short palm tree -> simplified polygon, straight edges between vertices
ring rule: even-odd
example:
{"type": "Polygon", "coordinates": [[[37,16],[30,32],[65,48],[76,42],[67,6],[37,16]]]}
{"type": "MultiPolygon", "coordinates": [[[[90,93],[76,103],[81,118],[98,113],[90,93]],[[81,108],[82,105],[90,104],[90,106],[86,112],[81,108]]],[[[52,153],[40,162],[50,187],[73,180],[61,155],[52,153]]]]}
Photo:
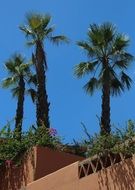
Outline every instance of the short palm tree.
{"type": "MultiPolygon", "coordinates": [[[[29,64],[25,63],[25,59],[19,54],[15,54],[5,63],[6,69],[9,75],[10,76],[3,80],[2,85],[3,88],[11,88],[11,90],[13,97],[17,97],[18,102],[17,103],[16,115],[15,120],[15,133],[18,140],[21,140],[22,127],[23,117],[24,97],[26,89],[26,80],[30,80],[31,77],[30,66],[29,64]]],[[[33,98],[33,100],[35,99],[34,90],[35,89],[29,89],[29,92],[33,98]]]]}
{"type": "Polygon", "coordinates": [[[110,23],[103,23],[102,25],[92,24],[89,29],[87,35],[88,38],[87,41],[80,41],[77,43],[86,53],[88,57],[88,61],[82,62],[75,67],[75,75],[78,77],[82,77],[87,74],[90,75],[89,81],[87,83],[84,87],[85,90],[92,95],[96,89],[102,89],[102,109],[100,125],[101,125],[101,134],[109,134],[111,130],[110,119],[110,95],[118,95],[126,89],[130,89],[132,80],[125,72],[128,68],[130,64],[133,60],[133,56],[127,52],[127,48],[129,44],[129,39],[125,35],[118,33],[114,25],[110,23]]]}
{"type": "Polygon", "coordinates": [[[44,42],[48,39],[56,44],[58,44],[61,42],[67,42],[67,38],[64,36],[58,35],[60,36],[53,36],[54,27],[50,26],[49,27],[51,18],[49,15],[35,14],[28,14],[26,18],[27,20],[26,25],[20,26],[20,29],[25,33],[28,40],[27,43],[29,45],[34,45],[35,49],[35,51],[32,55],[33,63],[35,64],[37,79],[37,109],[36,113],[37,117],[37,125],[40,126],[44,125],[48,128],[50,127],[49,114],[49,106],[48,97],[46,89],[46,72],[48,67],[47,64],[46,57],[46,53],[44,47],[44,42]]]}

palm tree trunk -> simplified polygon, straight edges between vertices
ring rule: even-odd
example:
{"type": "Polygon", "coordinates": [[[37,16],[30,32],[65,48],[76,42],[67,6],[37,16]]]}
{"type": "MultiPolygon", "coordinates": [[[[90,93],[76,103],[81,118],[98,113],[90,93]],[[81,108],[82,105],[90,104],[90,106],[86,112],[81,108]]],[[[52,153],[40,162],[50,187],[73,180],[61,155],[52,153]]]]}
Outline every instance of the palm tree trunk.
{"type": "Polygon", "coordinates": [[[102,107],[101,122],[101,134],[110,134],[111,129],[110,122],[110,87],[108,82],[107,82],[103,85],[102,94],[102,107]]]}
{"type": "Polygon", "coordinates": [[[16,114],[15,123],[15,137],[19,140],[21,140],[22,129],[23,115],[24,98],[25,88],[25,84],[23,76],[20,77],[19,86],[19,92],[17,106],[16,114]]]}
{"type": "Polygon", "coordinates": [[[43,125],[48,128],[50,127],[49,116],[49,108],[48,97],[46,89],[46,61],[45,54],[44,52],[42,43],[39,40],[36,45],[36,64],[37,82],[37,108],[36,112],[37,118],[37,125],[39,126],[43,126],[43,125]]]}
{"type": "Polygon", "coordinates": [[[102,62],[103,64],[103,77],[104,83],[102,89],[102,106],[101,121],[101,134],[110,134],[111,130],[110,121],[110,85],[109,81],[110,77],[109,74],[108,61],[105,56],[102,62]]]}

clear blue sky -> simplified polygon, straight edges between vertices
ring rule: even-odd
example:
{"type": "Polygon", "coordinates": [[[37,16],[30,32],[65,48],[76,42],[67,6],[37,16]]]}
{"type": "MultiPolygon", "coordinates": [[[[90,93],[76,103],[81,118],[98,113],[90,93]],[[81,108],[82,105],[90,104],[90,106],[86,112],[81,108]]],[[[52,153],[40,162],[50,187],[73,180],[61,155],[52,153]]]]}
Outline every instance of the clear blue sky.
{"type": "MultiPolygon", "coordinates": [[[[56,34],[64,34],[71,39],[71,43],[68,45],[62,45],[58,47],[54,46],[49,43],[46,44],[47,59],[49,67],[47,85],[48,93],[51,104],[50,118],[52,127],[57,129],[60,135],[64,137],[66,142],[71,142],[72,138],[80,139],[83,135],[80,122],[84,122],[91,134],[99,130],[98,121],[96,115],[100,116],[101,108],[101,93],[95,93],[92,98],[83,91],[82,87],[85,83],[85,80],[78,80],[73,75],[73,67],[81,61],[87,60],[84,53],[75,45],[75,41],[85,39],[87,30],[89,24],[95,22],[100,24],[105,21],[109,21],[117,25],[119,31],[129,35],[131,42],[129,50],[134,55],[135,39],[134,18],[135,0],[129,0],[70,0],[25,0],[21,1],[15,0],[10,1],[8,0],[1,1],[0,12],[0,21],[1,25],[0,34],[0,81],[6,76],[4,69],[4,62],[15,52],[20,52],[28,58],[31,56],[32,49],[26,47],[24,35],[19,31],[18,26],[25,22],[25,14],[30,11],[35,11],[43,13],[48,13],[52,15],[52,24],[55,24],[56,28],[56,34]]],[[[135,119],[135,85],[133,84],[132,89],[128,92],[124,93],[121,97],[111,99],[111,115],[112,123],[123,125],[127,119],[135,119]]],[[[0,128],[5,124],[7,120],[11,120],[15,116],[16,104],[16,100],[13,100],[9,90],[0,89],[0,128]]],[[[28,97],[26,99],[25,103],[24,126],[25,131],[35,120],[35,108],[28,97]]],[[[129,72],[135,82],[135,67],[133,62],[129,72]]]]}

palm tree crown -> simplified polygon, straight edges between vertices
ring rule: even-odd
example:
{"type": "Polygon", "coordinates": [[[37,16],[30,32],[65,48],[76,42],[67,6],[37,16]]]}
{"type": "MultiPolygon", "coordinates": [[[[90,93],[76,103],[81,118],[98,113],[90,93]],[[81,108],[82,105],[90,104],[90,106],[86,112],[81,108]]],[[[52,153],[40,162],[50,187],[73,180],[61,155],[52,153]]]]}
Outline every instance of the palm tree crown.
{"type": "Polygon", "coordinates": [[[75,75],[80,78],[85,75],[90,74],[90,79],[84,87],[86,91],[92,95],[96,89],[102,89],[102,106],[101,127],[101,131],[106,133],[110,133],[110,95],[118,95],[127,88],[128,89],[130,88],[132,80],[125,72],[128,68],[130,64],[133,60],[133,56],[129,53],[126,50],[129,44],[129,39],[123,34],[118,33],[115,26],[110,23],[103,23],[102,25],[92,24],[89,29],[87,35],[88,38],[87,41],[79,41],[77,44],[85,51],[87,55],[89,60],[85,62],[81,62],[80,64],[75,67],[75,75]]]}
{"type": "Polygon", "coordinates": [[[67,44],[68,40],[66,36],[62,35],[53,36],[53,32],[54,32],[55,28],[54,26],[50,26],[51,16],[46,14],[46,15],[39,14],[35,13],[31,13],[26,15],[26,25],[24,25],[20,26],[20,28],[25,34],[28,41],[27,40],[27,45],[31,46],[36,45],[39,43],[41,43],[42,49],[44,55],[43,60],[45,64],[45,68],[47,69],[47,67],[45,57],[45,52],[43,50],[43,42],[47,39],[51,41],[52,42],[57,45],[61,43],[62,42],[66,42],[67,44]]]}
{"type": "Polygon", "coordinates": [[[19,86],[18,84],[21,77],[27,77],[30,72],[29,64],[25,63],[25,58],[20,54],[14,54],[7,62],[6,60],[5,66],[8,73],[9,77],[5,78],[2,83],[3,88],[11,88],[12,93],[13,97],[17,97],[18,95],[19,86]]]}

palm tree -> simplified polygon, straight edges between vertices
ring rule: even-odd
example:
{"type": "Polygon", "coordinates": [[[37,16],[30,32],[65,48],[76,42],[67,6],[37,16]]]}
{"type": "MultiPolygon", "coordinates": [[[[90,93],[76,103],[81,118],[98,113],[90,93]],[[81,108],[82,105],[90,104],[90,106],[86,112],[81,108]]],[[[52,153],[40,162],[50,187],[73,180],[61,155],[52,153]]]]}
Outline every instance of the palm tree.
{"type": "Polygon", "coordinates": [[[36,69],[37,81],[37,106],[36,110],[37,120],[37,125],[40,126],[44,125],[48,128],[50,127],[49,114],[49,107],[50,103],[48,101],[48,97],[46,89],[46,72],[48,67],[47,64],[46,57],[46,53],[44,47],[44,42],[48,39],[52,42],[56,44],[58,44],[61,42],[67,42],[67,38],[64,36],[58,35],[60,36],[53,36],[54,27],[53,26],[49,26],[51,18],[49,15],[35,14],[28,14],[26,18],[27,20],[26,25],[20,26],[20,29],[25,33],[28,40],[27,43],[29,46],[34,45],[35,49],[35,51],[32,55],[32,59],[36,69]]]}
{"type": "Polygon", "coordinates": [[[111,130],[110,119],[110,95],[118,95],[126,89],[130,89],[132,80],[125,72],[128,68],[130,64],[133,60],[133,56],[127,52],[127,48],[129,44],[129,39],[123,34],[118,33],[115,26],[110,23],[103,23],[102,25],[92,24],[88,30],[87,37],[88,37],[87,41],[80,41],[77,43],[86,53],[88,57],[88,61],[79,63],[75,68],[75,74],[78,78],[88,74],[90,75],[89,81],[87,83],[84,87],[85,90],[92,95],[96,89],[102,89],[102,109],[100,125],[101,125],[101,134],[109,134],[111,130]]]}
{"type": "MultiPolygon", "coordinates": [[[[17,105],[15,121],[15,135],[18,140],[21,140],[22,127],[23,117],[24,97],[26,89],[26,83],[25,79],[30,80],[32,73],[31,75],[30,69],[30,65],[26,63],[25,64],[25,59],[19,54],[15,54],[5,63],[6,69],[9,75],[10,76],[3,80],[2,85],[3,88],[11,88],[11,90],[13,97],[17,97],[18,100],[17,105]]],[[[33,101],[35,99],[34,96],[34,92],[33,93],[31,92],[31,96],[33,97],[33,101]]],[[[30,92],[31,91],[35,89],[29,89],[29,94],[30,92]]]]}
{"type": "Polygon", "coordinates": [[[32,100],[33,103],[35,104],[37,100],[37,78],[35,73],[33,72],[35,71],[30,70],[30,74],[29,72],[26,78],[26,83],[28,87],[27,88],[25,94],[26,92],[26,95],[30,96],[32,100]]]}

